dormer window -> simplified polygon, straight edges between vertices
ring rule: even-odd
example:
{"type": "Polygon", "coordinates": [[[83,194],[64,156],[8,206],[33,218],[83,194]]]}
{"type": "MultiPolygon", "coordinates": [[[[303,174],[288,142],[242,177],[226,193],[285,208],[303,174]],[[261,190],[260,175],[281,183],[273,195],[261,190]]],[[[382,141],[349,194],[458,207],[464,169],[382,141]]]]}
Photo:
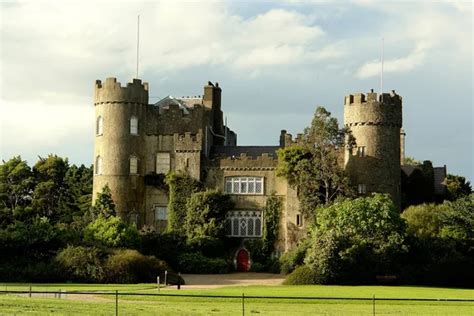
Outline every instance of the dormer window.
{"type": "Polygon", "coordinates": [[[132,116],[130,120],[130,134],[133,135],[138,135],[138,118],[136,116],[132,116]]]}
{"type": "Polygon", "coordinates": [[[99,136],[103,135],[103,118],[104,117],[100,116],[97,118],[96,127],[96,135],[99,136]]]}

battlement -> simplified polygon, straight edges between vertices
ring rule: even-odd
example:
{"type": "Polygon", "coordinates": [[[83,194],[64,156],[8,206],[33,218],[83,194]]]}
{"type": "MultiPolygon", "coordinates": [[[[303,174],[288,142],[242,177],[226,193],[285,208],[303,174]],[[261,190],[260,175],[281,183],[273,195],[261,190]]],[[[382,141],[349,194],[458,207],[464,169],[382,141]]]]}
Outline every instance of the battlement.
{"type": "Polygon", "coordinates": [[[178,152],[192,152],[201,151],[202,149],[202,131],[203,130],[199,129],[198,133],[192,134],[194,133],[187,132],[183,134],[174,133],[174,141],[175,151],[178,152]]]}
{"type": "Polygon", "coordinates": [[[100,80],[96,80],[94,92],[94,105],[112,103],[133,103],[148,104],[148,83],[143,82],[139,79],[133,79],[133,81],[122,87],[121,83],[117,82],[116,78],[110,77],[103,82],[100,80]]]}
{"type": "Polygon", "coordinates": [[[361,93],[353,94],[344,97],[344,105],[359,105],[367,103],[374,103],[376,102],[380,104],[401,106],[402,102],[402,97],[396,93],[393,89],[391,93],[383,93],[380,95],[372,91],[366,94],[361,93]]]}
{"type": "Polygon", "coordinates": [[[222,157],[224,156],[214,158],[211,162],[211,166],[217,167],[221,169],[232,170],[273,170],[277,167],[278,159],[274,157],[269,153],[263,153],[258,156],[247,156],[244,152],[238,156],[234,156],[230,157],[228,156],[222,157]]]}

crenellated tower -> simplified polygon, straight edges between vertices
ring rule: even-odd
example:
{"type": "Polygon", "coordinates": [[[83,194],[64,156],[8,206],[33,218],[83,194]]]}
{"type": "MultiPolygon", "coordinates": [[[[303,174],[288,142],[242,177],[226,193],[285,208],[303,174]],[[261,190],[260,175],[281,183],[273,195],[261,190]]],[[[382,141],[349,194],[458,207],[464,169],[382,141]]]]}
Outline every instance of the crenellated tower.
{"type": "Polygon", "coordinates": [[[369,93],[349,95],[345,97],[344,108],[344,124],[352,133],[355,139],[356,145],[348,145],[345,154],[345,167],[352,184],[356,187],[359,194],[364,195],[374,192],[389,193],[398,207],[400,207],[400,138],[402,123],[402,98],[393,91],[389,94],[385,93],[379,96],[373,90],[369,93]]]}
{"type": "Polygon", "coordinates": [[[145,139],[146,117],[148,102],[148,84],[135,79],[124,87],[114,78],[107,78],[105,82],[96,81],[95,86],[94,98],[96,130],[94,156],[93,199],[95,200],[97,192],[101,191],[106,184],[110,187],[118,215],[138,225],[141,221],[145,191],[143,177],[145,173],[145,156],[146,152],[145,139]]]}

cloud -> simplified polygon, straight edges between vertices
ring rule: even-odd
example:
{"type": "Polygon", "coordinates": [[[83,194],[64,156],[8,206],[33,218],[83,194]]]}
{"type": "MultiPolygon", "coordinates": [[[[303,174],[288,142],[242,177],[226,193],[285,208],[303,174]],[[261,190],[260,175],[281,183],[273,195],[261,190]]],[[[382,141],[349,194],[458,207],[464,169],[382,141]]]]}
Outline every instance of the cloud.
{"type": "MultiPolygon", "coordinates": [[[[423,63],[425,56],[425,51],[429,48],[425,45],[418,45],[416,49],[406,57],[391,59],[384,61],[383,67],[383,71],[388,73],[405,72],[410,71],[414,69],[423,63]]],[[[357,70],[356,77],[363,79],[371,77],[380,75],[382,67],[380,59],[375,61],[367,62],[357,70]]]]}

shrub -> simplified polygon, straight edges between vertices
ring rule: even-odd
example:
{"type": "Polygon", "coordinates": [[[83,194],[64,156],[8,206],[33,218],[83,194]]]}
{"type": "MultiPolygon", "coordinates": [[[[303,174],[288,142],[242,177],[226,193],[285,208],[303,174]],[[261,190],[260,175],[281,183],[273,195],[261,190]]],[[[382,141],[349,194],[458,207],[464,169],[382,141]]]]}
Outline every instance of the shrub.
{"type": "Polygon", "coordinates": [[[292,272],[297,266],[303,265],[304,261],[307,251],[310,246],[310,239],[305,239],[300,243],[293,249],[284,253],[279,260],[282,274],[288,274],[292,272]]]}
{"type": "Polygon", "coordinates": [[[141,248],[143,254],[148,255],[152,255],[165,261],[173,267],[177,268],[179,254],[183,253],[188,252],[188,247],[186,243],[185,237],[176,233],[151,233],[142,235],[141,248]]]}
{"type": "Polygon", "coordinates": [[[50,261],[26,262],[20,258],[16,258],[16,261],[2,261],[0,264],[0,271],[1,281],[6,282],[45,282],[43,283],[66,281],[65,276],[61,273],[60,269],[56,263],[50,261]]]}
{"type": "Polygon", "coordinates": [[[66,248],[61,250],[56,257],[56,261],[64,272],[68,280],[82,282],[94,282],[94,283],[103,281],[105,275],[101,258],[104,256],[101,250],[95,247],[69,246],[66,248]]]}
{"type": "Polygon", "coordinates": [[[265,272],[266,270],[266,266],[264,264],[257,262],[253,263],[252,264],[249,271],[252,272],[265,272]]]}
{"type": "Polygon", "coordinates": [[[217,190],[205,190],[207,191],[193,193],[187,201],[186,206],[186,214],[184,226],[186,234],[189,239],[199,238],[207,236],[214,237],[224,237],[224,231],[225,215],[227,211],[233,208],[233,203],[228,195],[223,194],[217,190]]]}
{"type": "Polygon", "coordinates": [[[310,267],[306,265],[302,265],[302,266],[297,267],[293,272],[288,275],[283,283],[283,284],[288,285],[294,285],[315,284],[316,282],[316,273],[310,267]]]}
{"type": "Polygon", "coordinates": [[[100,214],[96,220],[88,225],[84,231],[84,237],[85,241],[94,244],[99,244],[108,247],[134,248],[138,247],[140,240],[138,232],[136,228],[126,223],[120,218],[116,216],[111,216],[107,218],[100,214]]]}
{"type": "Polygon", "coordinates": [[[206,257],[200,253],[185,253],[180,255],[178,259],[178,266],[180,271],[184,273],[209,274],[213,274],[224,273],[228,272],[228,266],[227,262],[223,259],[219,258],[210,258],[206,257]]]}
{"type": "Polygon", "coordinates": [[[164,274],[164,270],[169,270],[169,268],[165,262],[156,258],[153,256],[146,256],[135,250],[127,249],[121,249],[123,250],[118,250],[109,256],[106,262],[106,267],[107,281],[111,283],[129,283],[152,282],[156,281],[157,276],[164,274]]]}
{"type": "Polygon", "coordinates": [[[226,251],[223,241],[217,238],[207,236],[195,238],[188,240],[187,244],[191,251],[196,252],[200,252],[207,257],[214,258],[222,256],[226,251]]]}

